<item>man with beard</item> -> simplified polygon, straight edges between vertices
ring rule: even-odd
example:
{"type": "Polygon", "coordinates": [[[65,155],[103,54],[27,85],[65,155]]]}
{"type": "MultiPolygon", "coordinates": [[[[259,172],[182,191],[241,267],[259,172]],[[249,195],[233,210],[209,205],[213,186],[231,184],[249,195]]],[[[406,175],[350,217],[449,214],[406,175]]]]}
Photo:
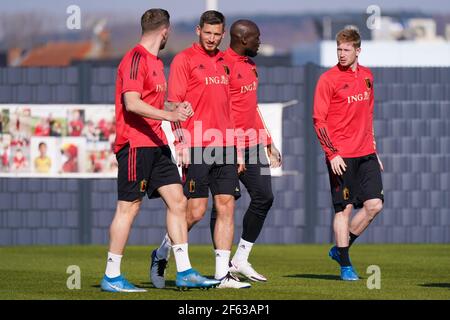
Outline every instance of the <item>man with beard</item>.
{"type": "MultiPolygon", "coordinates": [[[[196,114],[182,124],[186,142],[178,141],[177,148],[180,150],[177,155],[182,164],[187,166],[184,191],[188,201],[188,225],[189,229],[202,219],[207,210],[209,191],[213,196],[217,211],[214,240],[216,265],[215,278],[221,281],[217,288],[231,288],[238,289],[252,287],[249,283],[241,282],[229,273],[229,266],[234,228],[234,214],[235,198],[239,197],[239,183],[236,165],[235,146],[229,100],[229,68],[224,59],[223,54],[218,48],[224,36],[225,28],[225,19],[222,13],[212,10],[203,13],[196,30],[199,41],[175,56],[170,69],[168,100],[172,102],[188,101],[196,114]]],[[[150,277],[155,287],[162,288],[166,285],[164,272],[169,255],[171,242],[166,236],[159,248],[154,250],[151,257],[150,277]]]]}
{"type": "Polygon", "coordinates": [[[141,19],[142,35],[140,42],[126,54],[119,65],[116,84],[116,116],[117,132],[114,150],[118,161],[118,199],[116,212],[110,228],[110,242],[105,275],[101,283],[101,290],[112,292],[142,292],[146,291],[131,284],[121,275],[120,264],[132,224],[139,211],[144,196],[151,198],[161,197],[167,207],[167,230],[173,246],[177,269],[176,286],[181,287],[211,287],[218,284],[218,281],[205,278],[191,267],[188,254],[186,212],[187,201],[183,193],[181,182],[176,165],[172,161],[171,152],[161,125],[162,119],[173,122],[184,121],[194,114],[189,104],[181,101],[170,111],[164,110],[164,101],[167,86],[162,63],[158,56],[159,51],[165,47],[170,27],[169,13],[162,9],[150,9],[144,13],[141,19]]]}

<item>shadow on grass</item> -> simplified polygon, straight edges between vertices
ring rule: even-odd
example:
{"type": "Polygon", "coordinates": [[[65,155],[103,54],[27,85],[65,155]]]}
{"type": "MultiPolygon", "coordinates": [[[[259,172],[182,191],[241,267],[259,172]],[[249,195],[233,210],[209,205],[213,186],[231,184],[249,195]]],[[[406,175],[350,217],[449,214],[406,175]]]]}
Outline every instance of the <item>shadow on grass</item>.
{"type": "MultiPolygon", "coordinates": [[[[159,290],[163,290],[178,291],[176,292],[183,291],[197,290],[204,291],[199,288],[195,288],[185,289],[182,290],[176,286],[176,282],[172,280],[166,280],[166,284],[165,288],[160,289],[153,286],[154,285],[150,282],[140,282],[136,287],[148,290],[148,291],[159,290]]],[[[99,289],[102,287],[98,284],[94,284],[96,285],[91,285],[91,288],[95,288],[99,289]]],[[[214,280],[214,276],[209,275],[205,277],[207,277],[214,280]]],[[[207,291],[206,288],[205,291],[207,291]]]]}
{"type": "Polygon", "coordinates": [[[418,285],[422,287],[439,288],[446,288],[450,289],[450,283],[427,283],[423,284],[418,285]]]}
{"type": "Polygon", "coordinates": [[[146,289],[153,290],[170,290],[179,291],[179,290],[176,286],[176,282],[172,280],[166,280],[165,287],[165,288],[160,289],[153,286],[154,285],[150,282],[141,282],[139,285],[139,287],[146,289]]]}
{"type": "MultiPolygon", "coordinates": [[[[138,284],[140,285],[136,285],[136,287],[148,290],[168,290],[179,291],[179,290],[176,286],[176,285],[175,281],[166,281],[166,287],[162,289],[159,289],[153,286],[154,285],[150,282],[142,282],[138,284]]],[[[95,288],[101,289],[100,288],[101,286],[97,284],[90,287],[95,288]]]]}
{"type": "Polygon", "coordinates": [[[296,278],[317,279],[320,280],[332,280],[337,281],[335,280],[340,280],[340,277],[336,275],[317,274],[297,274],[293,275],[287,275],[283,277],[296,278]]]}

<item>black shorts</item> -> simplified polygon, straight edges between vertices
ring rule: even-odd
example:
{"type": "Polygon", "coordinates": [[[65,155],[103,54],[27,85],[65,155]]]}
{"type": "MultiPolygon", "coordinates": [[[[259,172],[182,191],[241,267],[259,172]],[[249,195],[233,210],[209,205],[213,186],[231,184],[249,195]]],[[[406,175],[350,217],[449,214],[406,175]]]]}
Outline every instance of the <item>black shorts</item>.
{"type": "Polygon", "coordinates": [[[271,174],[270,167],[267,155],[265,149],[264,145],[260,144],[255,146],[247,147],[244,150],[244,154],[245,164],[246,170],[239,175],[239,180],[244,184],[248,191],[253,190],[257,190],[261,194],[272,194],[271,183],[271,174]]]}
{"type": "Polygon", "coordinates": [[[149,198],[156,198],[160,196],[157,189],[163,186],[173,184],[181,184],[180,176],[176,164],[173,162],[170,148],[167,145],[159,147],[146,147],[130,148],[128,144],[116,154],[118,165],[118,200],[127,201],[134,201],[141,198],[147,194],[149,198]]]}
{"type": "Polygon", "coordinates": [[[185,171],[184,184],[184,193],[187,198],[209,198],[209,190],[213,196],[223,194],[228,195],[232,195],[237,199],[241,196],[237,171],[236,151],[235,147],[197,147],[195,148],[190,148],[190,155],[191,163],[185,171]]]}
{"type": "Polygon", "coordinates": [[[383,188],[380,168],[376,154],[371,154],[366,156],[354,158],[342,158],[347,166],[345,173],[342,176],[336,175],[332,172],[331,166],[329,161],[327,161],[333,205],[336,213],[343,211],[348,204],[352,204],[354,208],[362,208],[365,201],[372,199],[380,199],[384,202],[383,188]]]}
{"type": "Polygon", "coordinates": [[[260,143],[259,145],[245,148],[245,162],[246,170],[239,175],[239,179],[245,186],[252,200],[255,199],[254,204],[258,207],[261,203],[261,199],[273,198],[270,167],[264,146],[260,143]]]}
{"type": "Polygon", "coordinates": [[[258,145],[247,147],[244,150],[245,162],[246,165],[251,165],[256,164],[264,166],[269,166],[269,162],[265,148],[266,147],[262,144],[258,144],[258,145]]]}

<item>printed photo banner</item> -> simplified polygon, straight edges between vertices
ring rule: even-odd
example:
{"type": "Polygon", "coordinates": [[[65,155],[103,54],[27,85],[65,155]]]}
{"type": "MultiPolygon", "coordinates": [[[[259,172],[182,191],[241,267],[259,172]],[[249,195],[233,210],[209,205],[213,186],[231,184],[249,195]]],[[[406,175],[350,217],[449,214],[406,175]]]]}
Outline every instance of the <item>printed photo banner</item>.
{"type": "MultiPolygon", "coordinates": [[[[59,178],[63,177],[78,178],[109,178],[117,176],[117,162],[112,149],[115,138],[115,117],[114,105],[62,105],[0,104],[0,177],[38,177],[59,178]]],[[[293,103],[271,103],[258,105],[262,116],[276,146],[282,153],[282,114],[283,108],[293,103]]],[[[174,137],[169,122],[163,122],[163,127],[173,152],[174,137]]],[[[271,169],[272,175],[279,176],[283,174],[282,169],[271,169]]]]}

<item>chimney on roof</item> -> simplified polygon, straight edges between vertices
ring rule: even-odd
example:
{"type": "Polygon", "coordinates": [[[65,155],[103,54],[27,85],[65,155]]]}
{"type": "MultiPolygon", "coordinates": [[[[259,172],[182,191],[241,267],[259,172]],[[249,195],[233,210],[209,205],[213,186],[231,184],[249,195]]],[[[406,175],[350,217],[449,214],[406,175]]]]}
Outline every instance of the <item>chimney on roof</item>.
{"type": "Polygon", "coordinates": [[[20,63],[23,57],[23,49],[16,47],[15,48],[11,48],[8,50],[7,57],[7,65],[10,66],[18,66],[20,63]]]}
{"type": "Polygon", "coordinates": [[[205,4],[206,10],[214,10],[218,11],[218,0],[206,0],[205,4]]]}

